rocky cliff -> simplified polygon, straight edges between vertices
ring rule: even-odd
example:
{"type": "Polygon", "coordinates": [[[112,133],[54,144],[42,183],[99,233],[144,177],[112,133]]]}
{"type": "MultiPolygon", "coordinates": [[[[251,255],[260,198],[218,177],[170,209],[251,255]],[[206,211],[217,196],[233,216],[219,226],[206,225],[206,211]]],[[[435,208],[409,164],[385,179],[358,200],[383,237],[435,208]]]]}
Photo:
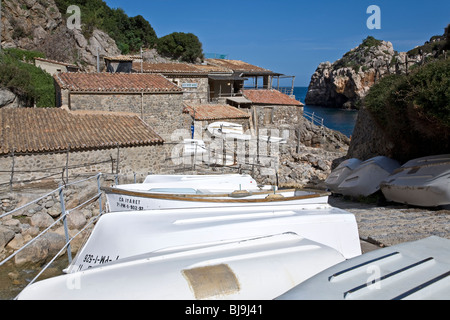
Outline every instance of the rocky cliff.
{"type": "Polygon", "coordinates": [[[100,30],[94,30],[89,38],[85,37],[80,30],[68,28],[65,19],[61,13],[53,0],[37,1],[39,0],[16,0],[14,1],[2,1],[2,48],[19,48],[29,50],[35,50],[43,52],[47,58],[70,63],[75,63],[82,67],[85,71],[93,71],[96,67],[96,63],[97,47],[101,56],[110,55],[117,55],[121,53],[112,37],[100,30]]]}
{"type": "Polygon", "coordinates": [[[348,108],[359,108],[362,100],[377,80],[387,75],[395,73],[399,74],[404,73],[415,64],[419,62],[422,57],[418,55],[410,57],[405,53],[399,53],[394,50],[392,43],[375,39],[372,37],[367,37],[362,44],[346,53],[342,58],[333,63],[328,62],[324,62],[320,64],[315,72],[312,76],[305,102],[309,105],[317,105],[329,107],[348,108]]]}

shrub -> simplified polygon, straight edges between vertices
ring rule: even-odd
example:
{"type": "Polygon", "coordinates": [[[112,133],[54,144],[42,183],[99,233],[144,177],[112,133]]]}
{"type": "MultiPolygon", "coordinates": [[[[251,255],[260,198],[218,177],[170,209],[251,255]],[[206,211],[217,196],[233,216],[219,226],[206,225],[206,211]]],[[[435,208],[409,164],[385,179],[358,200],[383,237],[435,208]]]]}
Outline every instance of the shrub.
{"type": "Polygon", "coordinates": [[[197,36],[191,33],[183,33],[175,32],[159,39],[157,49],[160,54],[171,58],[178,59],[182,61],[194,63],[198,59],[204,59],[202,45],[197,36]]]}
{"type": "Polygon", "coordinates": [[[154,30],[148,21],[144,19],[141,15],[134,17],[130,17],[125,13],[123,9],[112,9],[103,0],[54,0],[62,15],[66,15],[67,8],[71,5],[77,5],[80,7],[82,16],[82,31],[86,38],[90,37],[95,28],[102,30],[107,33],[116,41],[123,54],[131,52],[138,52],[141,47],[145,47],[150,48],[154,47],[157,41],[157,36],[154,30]]]}
{"type": "Polygon", "coordinates": [[[31,64],[21,61],[28,60],[35,56],[42,57],[42,53],[32,52],[28,52],[24,50],[14,49],[7,49],[0,57],[0,85],[9,89],[17,95],[29,106],[33,106],[34,101],[37,107],[55,107],[55,92],[53,77],[41,69],[31,64]]]}

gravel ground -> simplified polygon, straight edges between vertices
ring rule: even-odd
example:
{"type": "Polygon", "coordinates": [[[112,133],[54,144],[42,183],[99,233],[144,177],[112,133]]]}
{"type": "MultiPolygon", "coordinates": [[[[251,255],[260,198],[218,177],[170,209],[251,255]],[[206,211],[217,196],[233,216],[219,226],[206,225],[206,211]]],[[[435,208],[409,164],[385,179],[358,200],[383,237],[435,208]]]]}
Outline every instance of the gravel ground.
{"type": "Polygon", "coordinates": [[[357,220],[360,238],[364,241],[384,247],[418,240],[432,236],[438,236],[444,238],[450,239],[450,206],[438,208],[422,208],[392,203],[379,205],[379,204],[364,203],[348,200],[339,196],[330,196],[329,201],[330,205],[354,213],[357,220]]]}

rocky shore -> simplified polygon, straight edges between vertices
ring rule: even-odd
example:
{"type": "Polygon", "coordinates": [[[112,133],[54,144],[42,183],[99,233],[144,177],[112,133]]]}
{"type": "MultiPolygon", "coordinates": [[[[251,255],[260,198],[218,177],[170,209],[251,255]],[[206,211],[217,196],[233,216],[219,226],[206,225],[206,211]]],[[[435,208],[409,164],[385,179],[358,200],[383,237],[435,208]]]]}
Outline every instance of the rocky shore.
{"type": "Polygon", "coordinates": [[[346,53],[343,57],[333,63],[329,62],[322,62],[317,68],[315,72],[312,76],[305,102],[309,105],[317,105],[331,107],[354,109],[360,109],[363,99],[367,94],[372,86],[380,79],[385,76],[393,74],[404,74],[415,65],[426,59],[427,55],[421,55],[417,54],[410,56],[405,52],[396,52],[391,42],[378,40],[369,37],[363,41],[362,44],[346,53]]]}

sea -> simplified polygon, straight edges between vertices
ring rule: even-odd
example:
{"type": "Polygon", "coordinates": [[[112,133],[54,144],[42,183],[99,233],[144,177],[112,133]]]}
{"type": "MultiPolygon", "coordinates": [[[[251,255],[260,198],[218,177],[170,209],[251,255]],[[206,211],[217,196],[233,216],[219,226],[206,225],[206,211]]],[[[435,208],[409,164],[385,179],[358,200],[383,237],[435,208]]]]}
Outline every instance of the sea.
{"type": "MultiPolygon", "coordinates": [[[[319,106],[315,106],[305,105],[304,110],[310,113],[314,113],[315,116],[319,117],[324,119],[324,125],[329,128],[343,133],[344,134],[349,137],[351,137],[355,126],[358,113],[358,111],[352,110],[348,110],[336,108],[332,108],[319,106]]],[[[308,87],[294,87],[294,94],[296,99],[304,103],[308,89],[308,87]]]]}

